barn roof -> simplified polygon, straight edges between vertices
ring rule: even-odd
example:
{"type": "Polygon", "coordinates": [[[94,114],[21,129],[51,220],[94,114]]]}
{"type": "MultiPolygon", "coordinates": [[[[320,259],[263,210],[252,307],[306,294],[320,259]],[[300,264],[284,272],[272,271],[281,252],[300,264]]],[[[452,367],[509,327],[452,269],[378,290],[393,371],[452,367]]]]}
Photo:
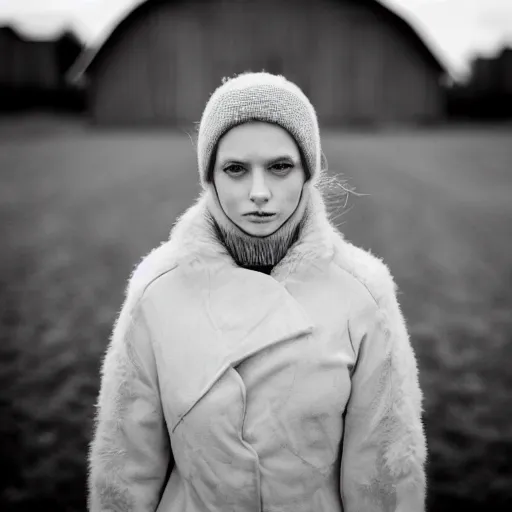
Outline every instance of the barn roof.
{"type": "MultiPolygon", "coordinates": [[[[95,70],[112,48],[139,17],[153,8],[155,4],[168,2],[170,0],[139,0],[139,4],[113,28],[111,32],[104,35],[102,42],[94,47],[85,49],[70,70],[68,74],[68,80],[77,83],[82,81],[87,75],[94,74],[95,70]]],[[[419,31],[415,28],[399,14],[377,0],[357,0],[358,4],[370,5],[374,11],[402,33],[413,47],[418,51],[439,75],[450,75],[448,68],[434,51],[431,44],[427,44],[425,36],[420,36],[419,31]]]]}
{"type": "Polygon", "coordinates": [[[84,41],[72,27],[67,25],[60,26],[50,33],[42,35],[36,35],[27,30],[22,26],[14,22],[7,22],[0,25],[0,31],[4,34],[9,34],[9,37],[23,41],[35,43],[42,42],[54,42],[67,39],[78,47],[85,47],[84,41]]]}

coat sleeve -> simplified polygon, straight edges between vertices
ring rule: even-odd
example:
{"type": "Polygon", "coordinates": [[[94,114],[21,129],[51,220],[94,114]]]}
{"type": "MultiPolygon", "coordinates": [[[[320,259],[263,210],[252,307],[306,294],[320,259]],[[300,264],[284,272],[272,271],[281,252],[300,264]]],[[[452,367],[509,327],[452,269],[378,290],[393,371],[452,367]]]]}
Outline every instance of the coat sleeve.
{"type": "Polygon", "coordinates": [[[422,395],[419,384],[417,365],[404,320],[397,301],[394,288],[379,301],[374,301],[358,314],[349,329],[353,344],[358,347],[358,356],[352,376],[352,389],[345,413],[345,426],[342,455],[340,488],[345,512],[424,512],[426,480],[424,468],[426,457],[426,442],[422,420],[422,395]]]}
{"type": "Polygon", "coordinates": [[[161,406],[155,359],[148,327],[140,304],[131,311],[125,303],[117,322],[103,362],[100,391],[98,399],[94,431],[89,453],[88,508],[90,512],[150,512],[157,508],[171,458],[170,444],[161,406]]]}

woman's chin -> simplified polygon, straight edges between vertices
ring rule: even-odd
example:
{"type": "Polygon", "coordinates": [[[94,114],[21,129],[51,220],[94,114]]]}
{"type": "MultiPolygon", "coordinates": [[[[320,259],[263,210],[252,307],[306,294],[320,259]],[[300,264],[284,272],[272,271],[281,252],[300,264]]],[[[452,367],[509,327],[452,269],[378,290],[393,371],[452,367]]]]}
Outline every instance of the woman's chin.
{"type": "Polygon", "coordinates": [[[257,223],[255,222],[246,222],[238,226],[244,231],[244,232],[251,236],[258,237],[263,237],[268,236],[272,234],[280,228],[279,224],[277,221],[257,223]]]}

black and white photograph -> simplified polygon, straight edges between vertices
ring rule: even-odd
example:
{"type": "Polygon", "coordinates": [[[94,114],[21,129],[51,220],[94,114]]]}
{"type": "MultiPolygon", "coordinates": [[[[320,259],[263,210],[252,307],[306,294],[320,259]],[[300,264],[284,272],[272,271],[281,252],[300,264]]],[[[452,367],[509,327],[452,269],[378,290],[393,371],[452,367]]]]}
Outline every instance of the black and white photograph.
{"type": "Polygon", "coordinates": [[[512,0],[0,0],[0,512],[367,512],[511,512],[512,495],[512,0]]]}

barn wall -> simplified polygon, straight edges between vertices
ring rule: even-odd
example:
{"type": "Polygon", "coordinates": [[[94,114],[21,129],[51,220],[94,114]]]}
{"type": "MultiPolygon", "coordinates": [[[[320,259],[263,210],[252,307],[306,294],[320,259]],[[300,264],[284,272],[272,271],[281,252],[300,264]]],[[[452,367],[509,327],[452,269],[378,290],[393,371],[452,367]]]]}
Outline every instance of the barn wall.
{"type": "Polygon", "coordinates": [[[149,58],[148,46],[149,34],[148,18],[144,17],[140,19],[122,39],[121,44],[113,45],[110,51],[109,58],[102,62],[97,71],[97,76],[90,90],[91,97],[90,101],[95,119],[99,122],[147,122],[155,117],[150,87],[149,58]]]}
{"type": "Polygon", "coordinates": [[[254,2],[247,0],[221,0],[206,2],[196,1],[155,4],[148,14],[140,17],[110,50],[108,55],[97,69],[92,89],[92,103],[94,115],[99,122],[159,122],[189,125],[198,121],[205,103],[222,78],[246,70],[264,70],[283,74],[300,85],[316,107],[322,124],[405,122],[439,117],[442,95],[434,71],[413,49],[403,34],[377,16],[374,10],[352,1],[330,0],[261,0],[254,2]]]}
{"type": "Polygon", "coordinates": [[[7,31],[1,31],[0,36],[0,85],[12,87],[32,87],[44,89],[51,89],[58,86],[60,78],[58,67],[55,42],[39,41],[41,42],[26,41],[7,31]]]}

